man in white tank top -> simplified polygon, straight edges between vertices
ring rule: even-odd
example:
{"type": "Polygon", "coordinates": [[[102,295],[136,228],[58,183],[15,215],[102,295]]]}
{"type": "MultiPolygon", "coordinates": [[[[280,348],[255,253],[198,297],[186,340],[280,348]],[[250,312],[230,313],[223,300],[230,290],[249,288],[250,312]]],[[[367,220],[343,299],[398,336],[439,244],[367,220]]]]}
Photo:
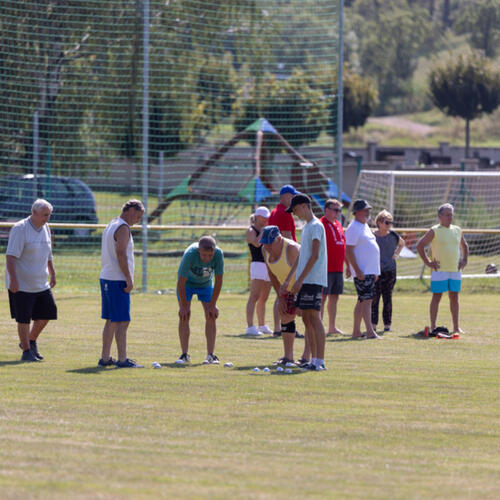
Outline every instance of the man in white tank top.
{"type": "Polygon", "coordinates": [[[121,215],[113,219],[108,225],[102,234],[102,250],[101,257],[102,265],[100,277],[102,304],[102,319],[106,320],[102,336],[102,356],[97,365],[102,367],[115,365],[120,368],[142,367],[127,357],[126,346],[126,339],[127,331],[130,321],[130,293],[134,286],[134,245],[130,227],[141,220],[144,213],[144,207],[141,201],[132,199],[123,204],[121,215]],[[116,341],[118,354],[118,360],[114,360],[110,354],[113,337],[116,341]]]}

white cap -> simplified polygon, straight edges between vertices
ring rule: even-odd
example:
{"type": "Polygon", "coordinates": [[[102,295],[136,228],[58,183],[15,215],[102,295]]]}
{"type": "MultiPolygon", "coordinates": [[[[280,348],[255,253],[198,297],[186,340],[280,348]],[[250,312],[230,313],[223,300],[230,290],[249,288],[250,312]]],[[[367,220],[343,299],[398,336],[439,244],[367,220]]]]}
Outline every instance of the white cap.
{"type": "Polygon", "coordinates": [[[267,218],[269,218],[270,214],[270,212],[268,208],[264,206],[261,206],[257,208],[254,213],[255,216],[261,216],[267,218]]]}

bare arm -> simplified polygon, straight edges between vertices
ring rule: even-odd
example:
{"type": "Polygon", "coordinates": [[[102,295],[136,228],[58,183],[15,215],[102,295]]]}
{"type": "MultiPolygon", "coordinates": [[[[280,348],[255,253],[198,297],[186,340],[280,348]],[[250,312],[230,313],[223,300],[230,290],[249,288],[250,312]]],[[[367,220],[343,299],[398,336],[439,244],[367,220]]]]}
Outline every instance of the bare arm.
{"type": "Polygon", "coordinates": [[[49,259],[48,263],[48,267],[50,282],[50,288],[53,288],[56,284],[56,276],[55,269],[53,265],[53,261],[49,259]]]}
{"type": "Polygon", "coordinates": [[[124,275],[126,280],[126,288],[123,290],[127,293],[130,293],[134,286],[133,279],[130,273],[128,265],[128,261],[126,252],[129,241],[130,231],[129,227],[125,225],[121,225],[115,232],[114,236],[115,240],[115,245],[118,263],[120,268],[124,275]]]}
{"type": "MultiPolygon", "coordinates": [[[[295,282],[292,289],[292,293],[298,293],[298,292],[302,286],[304,280],[307,276],[317,261],[319,257],[320,245],[321,244],[319,239],[315,239],[312,241],[311,254],[302,272],[295,282]]],[[[298,258],[296,262],[298,263],[298,258]]]]}
{"type": "Polygon", "coordinates": [[[293,241],[292,234],[292,232],[291,231],[283,230],[285,231],[280,231],[281,235],[285,238],[289,239],[293,241]]]}
{"type": "Polygon", "coordinates": [[[459,262],[459,270],[463,269],[467,264],[468,261],[469,249],[468,245],[463,235],[461,237],[460,243],[462,252],[462,256],[459,262]]]}
{"type": "Polygon", "coordinates": [[[298,259],[300,252],[300,248],[297,244],[293,244],[289,243],[287,247],[287,252],[286,257],[289,264],[291,264],[291,268],[286,278],[281,286],[281,293],[283,294],[288,291],[288,287],[292,279],[296,272],[298,265],[298,259]]]}
{"type": "Polygon", "coordinates": [[[216,275],[214,282],[214,287],[211,300],[208,307],[208,312],[209,316],[211,316],[215,319],[219,316],[219,311],[216,305],[219,296],[222,288],[223,280],[223,275],[216,275]]]}
{"type": "Polygon", "coordinates": [[[401,252],[405,245],[405,240],[404,242],[403,238],[399,237],[398,245],[397,246],[394,253],[393,258],[396,259],[398,258],[401,252]]]}
{"type": "Polygon", "coordinates": [[[346,258],[347,262],[351,265],[354,270],[355,274],[355,277],[360,280],[363,281],[365,278],[364,274],[359,267],[354,253],[354,249],[355,247],[351,245],[346,245],[346,258]]]}
{"type": "Polygon", "coordinates": [[[12,293],[17,293],[19,286],[17,278],[16,269],[16,264],[17,258],[12,255],[6,255],[6,267],[10,278],[9,289],[12,293]]]}
{"type": "Polygon", "coordinates": [[[177,290],[179,298],[179,316],[181,320],[189,320],[190,316],[190,304],[187,300],[186,295],[186,286],[187,278],[182,276],[178,278],[177,285],[177,290]]]}
{"type": "Polygon", "coordinates": [[[256,247],[261,247],[261,244],[259,243],[257,235],[255,231],[252,227],[249,227],[246,232],[246,239],[247,243],[251,244],[256,247]]]}
{"type": "Polygon", "coordinates": [[[439,270],[439,263],[436,259],[430,260],[426,254],[425,247],[429,245],[434,237],[434,232],[431,228],[417,243],[416,248],[425,265],[435,270],[439,270]]]}

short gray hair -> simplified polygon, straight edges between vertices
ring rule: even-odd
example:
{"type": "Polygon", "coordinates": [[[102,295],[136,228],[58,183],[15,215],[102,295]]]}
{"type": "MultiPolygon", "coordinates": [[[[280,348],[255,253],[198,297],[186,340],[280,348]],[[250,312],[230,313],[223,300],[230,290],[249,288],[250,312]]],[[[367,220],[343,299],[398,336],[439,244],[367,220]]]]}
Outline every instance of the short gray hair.
{"type": "Polygon", "coordinates": [[[452,204],[448,203],[443,203],[438,209],[437,213],[438,215],[442,215],[445,210],[450,210],[453,212],[454,212],[454,208],[452,204]]]}
{"type": "Polygon", "coordinates": [[[53,207],[51,203],[44,199],[38,199],[33,203],[32,208],[32,213],[34,212],[38,212],[42,209],[47,208],[52,212],[53,211],[53,207]]]}

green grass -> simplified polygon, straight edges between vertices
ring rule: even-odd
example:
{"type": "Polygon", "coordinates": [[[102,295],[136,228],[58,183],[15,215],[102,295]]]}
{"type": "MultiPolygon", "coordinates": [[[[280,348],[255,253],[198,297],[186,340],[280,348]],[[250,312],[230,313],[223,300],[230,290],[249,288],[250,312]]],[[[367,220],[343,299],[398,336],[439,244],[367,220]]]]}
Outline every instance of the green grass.
{"type": "MultiPolygon", "coordinates": [[[[217,352],[223,361],[234,361],[234,369],[199,364],[205,355],[200,305],[193,304],[191,355],[193,362],[188,368],[172,365],[178,353],[176,300],[171,296],[133,294],[133,320],[129,332],[129,355],[147,366],[144,370],[95,369],[100,350],[99,296],[94,293],[73,293],[55,289],[60,319],[50,324],[38,343],[47,360],[37,365],[20,364],[14,323],[8,317],[6,293],[1,293],[0,354],[0,436],[0,490],[3,498],[298,498],[498,498],[500,494],[498,450],[500,446],[500,393],[498,305],[498,294],[461,294],[462,326],[467,332],[459,341],[417,340],[411,334],[426,324],[429,294],[398,292],[394,298],[394,331],[381,341],[348,341],[342,338],[328,338],[326,359],[329,371],[321,373],[254,374],[251,368],[267,366],[282,353],[281,340],[242,338],[245,296],[225,294],[221,297],[217,352]],[[153,360],[165,364],[161,370],[150,369],[153,360]]],[[[350,330],[354,296],[343,296],[339,304],[339,327],[350,330]]],[[[445,298],[438,323],[451,324],[445,298]]],[[[298,340],[295,353],[299,355],[303,340],[298,340]]]]}

